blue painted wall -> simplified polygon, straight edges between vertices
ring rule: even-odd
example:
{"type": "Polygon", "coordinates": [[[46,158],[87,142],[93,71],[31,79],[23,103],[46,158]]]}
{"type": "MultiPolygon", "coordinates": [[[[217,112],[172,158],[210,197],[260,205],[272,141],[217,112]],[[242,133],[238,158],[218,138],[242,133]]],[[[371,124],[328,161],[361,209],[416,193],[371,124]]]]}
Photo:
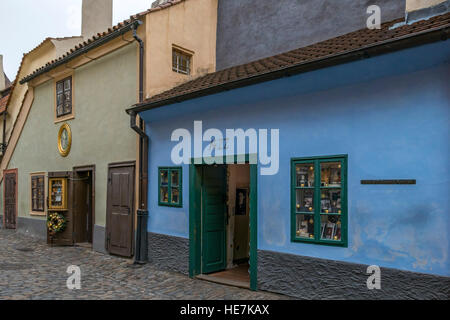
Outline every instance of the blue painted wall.
{"type": "Polygon", "coordinates": [[[276,176],[258,176],[258,248],[315,257],[382,266],[450,276],[449,259],[449,139],[450,47],[448,41],[427,45],[386,55],[225,92],[141,113],[147,124],[150,135],[149,173],[149,231],[189,238],[189,166],[183,166],[183,208],[158,207],[157,166],[172,166],[170,158],[171,149],[176,143],[170,141],[172,130],[183,127],[193,132],[193,120],[202,120],[204,129],[217,128],[225,132],[226,128],[255,128],[280,129],[280,170],[276,176]],[[321,245],[294,243],[290,241],[290,158],[348,153],[348,186],[349,248],[330,247],[321,245]],[[360,185],[360,179],[395,179],[417,179],[417,185],[360,185]]]}

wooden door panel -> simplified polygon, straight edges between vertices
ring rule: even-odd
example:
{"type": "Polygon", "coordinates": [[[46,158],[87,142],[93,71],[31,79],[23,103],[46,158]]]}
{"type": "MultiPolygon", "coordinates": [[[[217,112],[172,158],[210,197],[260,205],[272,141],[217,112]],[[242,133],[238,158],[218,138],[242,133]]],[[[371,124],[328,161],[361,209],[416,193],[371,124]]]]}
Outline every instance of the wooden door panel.
{"type": "Polygon", "coordinates": [[[224,231],[220,229],[214,229],[206,232],[205,237],[206,242],[205,245],[206,246],[205,251],[206,255],[208,258],[205,263],[208,268],[214,267],[214,265],[223,263],[223,259],[224,249],[222,245],[216,245],[220,244],[224,236],[224,231]]]}
{"type": "Polygon", "coordinates": [[[107,235],[108,241],[107,245],[110,253],[113,254],[127,257],[131,257],[133,253],[133,247],[134,225],[133,220],[134,206],[134,166],[125,166],[121,167],[109,167],[107,217],[107,235]]]}
{"type": "Polygon", "coordinates": [[[226,268],[226,187],[226,166],[204,166],[202,175],[203,179],[202,194],[202,217],[203,221],[202,234],[202,273],[210,273],[220,271],[226,268]]]}
{"type": "Polygon", "coordinates": [[[74,237],[74,242],[79,243],[84,243],[89,241],[89,230],[90,221],[87,220],[90,218],[89,211],[89,195],[90,189],[88,183],[88,178],[86,173],[82,174],[75,172],[74,175],[73,203],[74,237]]]}
{"type": "Polygon", "coordinates": [[[4,173],[4,227],[7,229],[16,229],[17,225],[17,168],[12,170],[5,170],[4,173]]]}

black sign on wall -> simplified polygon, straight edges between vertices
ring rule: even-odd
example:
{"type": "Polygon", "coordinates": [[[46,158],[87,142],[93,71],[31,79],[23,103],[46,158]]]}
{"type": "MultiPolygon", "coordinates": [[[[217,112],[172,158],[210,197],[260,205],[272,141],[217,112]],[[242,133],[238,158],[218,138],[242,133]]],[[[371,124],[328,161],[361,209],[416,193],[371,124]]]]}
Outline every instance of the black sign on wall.
{"type": "Polygon", "coordinates": [[[416,180],[414,179],[395,179],[391,180],[361,180],[361,184],[365,185],[369,185],[370,184],[372,185],[377,184],[375,185],[384,184],[406,184],[410,185],[412,184],[416,184],[416,180]]]}

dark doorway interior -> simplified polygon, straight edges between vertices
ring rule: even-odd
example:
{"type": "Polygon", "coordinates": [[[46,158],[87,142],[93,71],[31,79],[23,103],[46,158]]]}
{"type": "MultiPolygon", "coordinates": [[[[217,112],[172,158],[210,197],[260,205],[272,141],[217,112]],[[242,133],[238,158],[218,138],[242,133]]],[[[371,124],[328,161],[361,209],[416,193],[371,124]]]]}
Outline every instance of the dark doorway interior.
{"type": "Polygon", "coordinates": [[[250,240],[249,236],[250,224],[250,164],[233,165],[206,165],[201,167],[202,175],[202,249],[202,274],[199,278],[220,283],[249,288],[250,284],[249,263],[250,240]]]}
{"type": "Polygon", "coordinates": [[[93,167],[74,168],[73,185],[73,222],[74,242],[77,244],[81,244],[92,245],[93,236],[94,214],[94,186],[95,168],[93,167]]]}

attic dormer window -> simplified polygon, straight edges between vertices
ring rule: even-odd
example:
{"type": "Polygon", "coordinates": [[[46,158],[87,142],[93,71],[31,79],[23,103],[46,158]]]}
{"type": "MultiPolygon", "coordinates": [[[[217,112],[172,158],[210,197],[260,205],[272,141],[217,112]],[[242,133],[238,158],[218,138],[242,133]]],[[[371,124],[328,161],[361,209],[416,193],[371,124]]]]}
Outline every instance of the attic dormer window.
{"type": "Polygon", "coordinates": [[[60,118],[72,115],[72,77],[70,76],[56,82],[56,117],[58,121],[60,118]]]}
{"type": "Polygon", "coordinates": [[[173,71],[179,73],[187,75],[189,75],[191,71],[192,59],[192,55],[179,49],[173,48],[172,53],[173,51],[173,71]]]}

